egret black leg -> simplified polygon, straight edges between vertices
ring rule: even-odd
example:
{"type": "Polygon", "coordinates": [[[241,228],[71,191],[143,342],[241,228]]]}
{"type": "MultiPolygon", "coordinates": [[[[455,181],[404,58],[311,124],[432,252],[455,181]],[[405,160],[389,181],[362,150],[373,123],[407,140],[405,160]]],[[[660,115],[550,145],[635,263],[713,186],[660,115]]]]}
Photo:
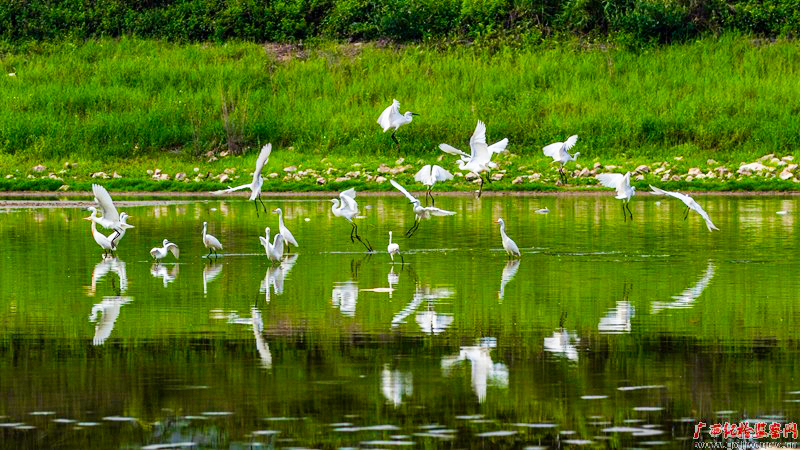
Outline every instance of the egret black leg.
{"type": "Polygon", "coordinates": [[[258,204],[255,199],[253,202],[257,215],[257,218],[259,215],[259,211],[258,204]]]}
{"type": "Polygon", "coordinates": [[[428,190],[428,195],[430,196],[431,200],[432,207],[433,206],[435,206],[435,200],[433,195],[432,194],[432,188],[428,190]]]}
{"type": "Polygon", "coordinates": [[[479,177],[481,181],[479,189],[478,198],[480,198],[482,193],[482,188],[484,183],[484,179],[479,175],[479,177]]]}
{"type": "Polygon", "coordinates": [[[211,249],[210,247],[209,252],[207,256],[207,259],[210,258],[210,257],[212,253],[213,249],[211,249]]]}
{"type": "Polygon", "coordinates": [[[396,137],[395,132],[396,134],[396,130],[392,133],[391,137],[394,142],[399,146],[399,142],[396,137]]]}
{"type": "Polygon", "coordinates": [[[357,234],[357,228],[355,224],[356,223],[351,222],[351,226],[352,225],[350,238],[352,243],[356,242],[355,241],[355,237],[357,234]]]}
{"type": "Polygon", "coordinates": [[[630,213],[630,220],[633,220],[633,215],[629,205],[629,201],[624,204],[626,205],[629,215],[630,213]]]}
{"type": "MultiPolygon", "coordinates": [[[[262,198],[261,200],[261,196],[260,193],[257,197],[263,208],[265,213],[267,212],[267,209],[263,202],[262,198]]],[[[257,208],[257,205],[256,206],[257,208]]]]}
{"type": "Polygon", "coordinates": [[[622,205],[622,209],[624,221],[627,221],[627,214],[625,208],[625,203],[623,200],[622,205]]]}
{"type": "Polygon", "coordinates": [[[401,259],[401,267],[404,266],[404,259],[402,254],[399,254],[399,255],[401,259]]]}
{"type": "Polygon", "coordinates": [[[405,237],[409,238],[414,234],[419,226],[419,224],[420,220],[417,218],[411,228],[406,232],[405,237]]]}
{"type": "Polygon", "coordinates": [[[286,248],[286,253],[289,254],[290,252],[290,248],[291,248],[290,244],[287,243],[286,248]]]}
{"type": "Polygon", "coordinates": [[[688,217],[689,211],[690,210],[689,207],[687,207],[684,214],[684,219],[685,221],[688,217]]]}

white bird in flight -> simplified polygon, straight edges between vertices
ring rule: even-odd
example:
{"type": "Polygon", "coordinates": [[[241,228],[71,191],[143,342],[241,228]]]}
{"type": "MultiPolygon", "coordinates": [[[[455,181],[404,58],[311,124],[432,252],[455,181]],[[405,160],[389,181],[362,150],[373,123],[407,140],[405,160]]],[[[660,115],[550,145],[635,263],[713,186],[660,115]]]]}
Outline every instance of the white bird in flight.
{"type": "Polygon", "coordinates": [[[394,127],[394,131],[391,136],[392,140],[399,146],[399,142],[396,137],[396,132],[399,128],[401,126],[411,123],[414,115],[419,115],[419,114],[408,111],[404,114],[400,114],[399,109],[400,103],[394,98],[392,105],[386,108],[378,118],[377,122],[383,129],[384,133],[394,127]]]}
{"type": "Polygon", "coordinates": [[[633,216],[629,206],[630,199],[635,195],[635,187],[630,186],[630,172],[628,172],[624,175],[616,173],[608,173],[596,175],[596,180],[597,178],[604,187],[613,188],[617,191],[616,199],[623,200],[622,206],[624,219],[627,220],[626,207],[632,221],[633,216]]]}
{"type": "Polygon", "coordinates": [[[427,198],[430,197],[433,206],[435,206],[435,201],[432,195],[432,189],[437,182],[450,180],[454,177],[450,172],[437,165],[425,165],[415,174],[414,179],[428,188],[426,194],[426,207],[427,205],[427,198]]]}
{"type": "Polygon", "coordinates": [[[392,231],[389,231],[389,243],[387,247],[387,251],[390,256],[392,262],[394,255],[399,255],[401,259],[401,265],[404,265],[404,261],[403,256],[400,252],[399,244],[392,242],[392,231]]]}
{"type": "Polygon", "coordinates": [[[265,230],[265,236],[259,236],[259,239],[266,252],[268,259],[272,262],[280,262],[284,249],[284,238],[281,233],[275,234],[273,243],[270,243],[270,229],[268,226],[265,230]]]}
{"type": "Polygon", "coordinates": [[[150,253],[154,260],[159,261],[165,258],[170,251],[174,255],[177,260],[179,257],[179,249],[177,245],[171,242],[167,239],[164,239],[162,243],[162,247],[155,247],[151,249],[150,253]]]}
{"type": "Polygon", "coordinates": [[[333,204],[331,210],[334,216],[343,218],[349,222],[352,226],[350,238],[352,243],[357,239],[366,247],[369,252],[374,251],[369,243],[365,243],[358,234],[357,227],[353,220],[359,213],[357,202],[355,200],[356,193],[355,189],[352,188],[340,193],[338,199],[336,198],[330,200],[333,204]]]}
{"type": "Polygon", "coordinates": [[[570,155],[568,152],[576,143],[578,139],[578,135],[572,135],[564,142],[557,142],[543,147],[543,153],[547,156],[551,157],[556,162],[560,163],[559,171],[562,182],[566,184],[567,180],[566,175],[564,172],[564,167],[567,162],[576,160],[581,153],[577,151],[574,155],[570,155]]]}
{"type": "Polygon", "coordinates": [[[213,194],[220,194],[227,193],[244,189],[251,189],[249,200],[253,202],[258,216],[258,207],[256,200],[260,201],[265,213],[267,210],[261,199],[261,190],[263,183],[262,171],[269,159],[272,148],[270,142],[262,147],[256,163],[256,167],[253,173],[253,179],[251,183],[213,192],[213,194]]]}
{"type": "Polygon", "coordinates": [[[283,213],[281,208],[276,208],[273,212],[279,214],[279,233],[282,237],[287,247],[287,252],[290,252],[292,244],[296,247],[299,247],[299,245],[289,229],[285,226],[283,218],[283,213]]]}
{"type": "Polygon", "coordinates": [[[666,191],[650,185],[653,193],[657,195],[665,195],[673,197],[682,201],[687,207],[686,211],[684,215],[684,219],[685,221],[688,217],[689,210],[693,210],[699,214],[705,221],[709,231],[719,230],[712,222],[708,215],[700,205],[690,196],[676,192],[666,191]]]}
{"type": "Polygon", "coordinates": [[[433,216],[444,216],[455,215],[456,213],[452,211],[443,210],[432,206],[430,207],[425,207],[421,206],[421,202],[393,179],[389,182],[410,200],[413,206],[413,210],[416,216],[414,224],[406,233],[406,237],[410,237],[415,233],[419,226],[421,220],[427,219],[433,216]]]}
{"type": "Polygon", "coordinates": [[[500,231],[502,240],[502,244],[504,249],[509,257],[520,257],[521,255],[519,249],[514,241],[506,234],[505,229],[505,224],[503,218],[498,218],[496,222],[500,225],[500,231]]]}
{"type": "Polygon", "coordinates": [[[212,252],[218,257],[217,251],[223,248],[219,240],[212,235],[207,234],[207,222],[204,222],[203,227],[202,236],[204,245],[209,251],[207,258],[211,256],[212,252]]]}
{"type": "Polygon", "coordinates": [[[493,155],[505,151],[508,144],[508,139],[506,138],[489,146],[486,142],[486,125],[479,120],[473,134],[470,139],[470,144],[471,154],[468,154],[447,144],[440,144],[439,148],[446,153],[459,156],[461,158],[456,162],[460,170],[466,170],[475,173],[480,177],[481,183],[478,196],[480,197],[485,178],[481,177],[481,172],[487,172],[486,178],[487,182],[491,182],[487,173],[498,165],[490,161],[493,155]]]}
{"type": "MultiPolygon", "coordinates": [[[[119,231],[135,227],[121,220],[121,216],[118,212],[107,190],[102,185],[93,184],[92,188],[96,203],[99,207],[103,217],[97,217],[98,209],[92,206],[85,209],[91,212],[90,220],[107,229],[119,231]]],[[[127,220],[127,214],[124,213],[127,220]]]]}

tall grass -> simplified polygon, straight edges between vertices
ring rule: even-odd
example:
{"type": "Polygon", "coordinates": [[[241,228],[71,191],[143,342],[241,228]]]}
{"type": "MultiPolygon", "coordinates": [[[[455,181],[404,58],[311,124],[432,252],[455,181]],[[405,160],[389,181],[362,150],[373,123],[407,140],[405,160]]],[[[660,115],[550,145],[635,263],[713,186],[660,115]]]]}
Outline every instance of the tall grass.
{"type": "Polygon", "coordinates": [[[0,152],[24,159],[163,157],[193,158],[208,151],[225,149],[228,139],[220,101],[223,96],[247,105],[246,115],[238,118],[242,145],[253,148],[267,141],[305,155],[439,155],[437,145],[444,141],[464,149],[478,119],[487,123],[489,141],[510,138],[509,150],[520,155],[539,155],[543,145],[578,133],[581,154],[592,157],[661,159],[676,156],[733,161],[767,153],[791,154],[800,144],[800,105],[791,99],[800,98],[800,46],[790,41],[764,42],[733,36],[634,52],[615,48],[586,48],[577,44],[528,49],[464,47],[439,49],[423,46],[383,47],[376,44],[321,44],[312,48],[241,43],[180,45],[139,39],[101,40],[82,43],[42,44],[2,56],[0,84],[0,152]],[[401,101],[401,108],[422,114],[398,132],[399,151],[374,121],[394,97],[401,101]]]}

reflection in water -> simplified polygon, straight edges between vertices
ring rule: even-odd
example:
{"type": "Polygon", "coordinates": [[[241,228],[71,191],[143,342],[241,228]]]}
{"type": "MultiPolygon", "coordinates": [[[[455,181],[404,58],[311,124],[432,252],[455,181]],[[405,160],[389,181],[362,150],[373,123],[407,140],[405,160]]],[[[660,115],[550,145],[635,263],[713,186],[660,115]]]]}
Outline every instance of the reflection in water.
{"type": "Polygon", "coordinates": [[[511,281],[512,281],[518,270],[521,259],[513,259],[508,261],[504,268],[502,272],[500,288],[498,294],[498,299],[503,300],[504,298],[504,290],[506,285],[511,281]]]}
{"type": "Polygon", "coordinates": [[[265,301],[270,302],[270,287],[272,287],[275,296],[283,294],[285,279],[295,263],[299,255],[297,253],[284,258],[279,265],[269,266],[260,287],[260,292],[265,293],[265,301]]]}
{"type": "Polygon", "coordinates": [[[491,349],[496,347],[496,340],[493,338],[483,338],[479,346],[467,346],[461,347],[459,355],[447,357],[443,358],[441,364],[445,376],[449,376],[452,368],[460,362],[468,360],[471,365],[471,376],[473,389],[478,398],[479,402],[484,402],[486,398],[487,385],[504,388],[508,388],[508,369],[503,363],[493,363],[490,353],[491,349]]]}
{"type": "Polygon", "coordinates": [[[413,394],[413,377],[411,372],[396,370],[390,370],[388,364],[384,366],[381,375],[381,391],[384,396],[395,408],[402,404],[402,399],[404,396],[409,397],[413,394]]]}
{"type": "Polygon", "coordinates": [[[263,335],[263,321],[259,310],[254,305],[251,309],[252,327],[256,343],[256,347],[260,358],[262,367],[269,369],[272,367],[272,357],[267,343],[263,335]]]}
{"type": "Polygon", "coordinates": [[[221,272],[224,266],[219,263],[214,262],[212,263],[206,264],[203,270],[203,289],[204,295],[207,294],[207,285],[217,277],[221,272]]]}
{"type": "Polygon", "coordinates": [[[445,331],[453,322],[455,318],[451,315],[437,314],[433,309],[433,302],[428,301],[428,310],[419,314],[414,318],[420,327],[421,331],[427,334],[432,334],[437,335],[445,331]]]}
{"type": "Polygon", "coordinates": [[[333,306],[339,308],[342,314],[348,317],[354,317],[358,295],[358,286],[356,282],[350,281],[342,283],[335,283],[332,293],[332,302],[333,306]]]}
{"type": "Polygon", "coordinates": [[[609,312],[605,317],[601,318],[598,327],[598,331],[605,333],[627,333],[631,331],[631,319],[634,315],[635,311],[633,306],[627,301],[618,301],[615,308],[609,311],[609,312]]]}
{"type": "Polygon", "coordinates": [[[578,353],[576,345],[580,343],[580,339],[577,337],[577,333],[570,333],[563,329],[555,331],[552,336],[544,339],[544,350],[563,356],[572,361],[578,361],[578,353]]]}
{"type": "Polygon", "coordinates": [[[402,310],[393,317],[391,324],[392,328],[404,323],[406,318],[414,312],[424,301],[428,301],[427,311],[420,313],[416,316],[416,321],[421,328],[423,332],[430,334],[439,334],[452,324],[454,317],[447,315],[437,315],[433,308],[434,304],[433,300],[453,298],[454,292],[449,289],[443,288],[432,288],[426,285],[418,285],[411,302],[402,310]]]}
{"type": "Polygon", "coordinates": [[[95,333],[93,340],[93,345],[98,346],[103,344],[110,335],[114,327],[117,318],[120,312],[121,306],[130,302],[134,298],[125,296],[107,296],[99,303],[94,305],[91,311],[89,318],[89,322],[97,322],[95,333]],[[97,316],[99,312],[102,316],[98,322],[97,316]]]}
{"type": "MultiPolygon", "coordinates": [[[[95,266],[92,273],[91,285],[89,289],[88,296],[95,296],[97,284],[105,275],[112,271],[117,274],[119,281],[119,293],[125,293],[128,287],[128,283],[126,271],[125,262],[116,257],[103,257],[102,261],[95,266]]],[[[114,282],[112,278],[112,287],[114,282]]]]}
{"type": "Polygon", "coordinates": [[[162,278],[163,284],[166,288],[168,284],[174,282],[178,275],[179,271],[179,267],[176,263],[172,270],[168,271],[166,266],[160,263],[154,263],[151,267],[150,272],[152,276],[158,278],[162,278]]]}
{"type": "Polygon", "coordinates": [[[687,289],[678,295],[673,296],[674,302],[653,302],[651,305],[651,312],[654,314],[664,309],[680,309],[691,308],[694,302],[702,293],[714,276],[715,270],[715,266],[714,262],[710,260],[704,275],[694,286],[687,289]]]}

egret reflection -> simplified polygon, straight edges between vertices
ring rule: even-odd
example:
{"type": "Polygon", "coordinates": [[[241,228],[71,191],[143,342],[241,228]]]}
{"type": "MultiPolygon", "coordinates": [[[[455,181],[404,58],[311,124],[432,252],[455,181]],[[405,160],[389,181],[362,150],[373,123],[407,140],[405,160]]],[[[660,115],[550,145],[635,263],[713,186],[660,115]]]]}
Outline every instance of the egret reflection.
{"type": "Polygon", "coordinates": [[[560,356],[565,357],[571,361],[578,361],[579,355],[578,356],[577,345],[581,342],[576,333],[571,333],[562,328],[562,329],[555,331],[552,336],[544,339],[544,350],[556,354],[560,356]]]}
{"type": "Polygon", "coordinates": [[[397,407],[401,405],[403,397],[410,397],[413,393],[413,377],[411,372],[396,370],[390,370],[388,364],[384,366],[381,375],[381,392],[388,402],[397,407]]]}
{"type": "Polygon", "coordinates": [[[469,361],[471,365],[471,377],[472,387],[480,403],[485,402],[487,391],[487,386],[490,385],[495,387],[508,388],[508,367],[501,363],[493,363],[491,356],[491,349],[496,347],[496,340],[493,338],[483,338],[478,346],[462,346],[458,355],[446,357],[442,359],[441,366],[445,376],[449,376],[453,368],[463,361],[469,361]]]}
{"type": "Polygon", "coordinates": [[[518,270],[521,260],[519,259],[512,259],[507,262],[502,272],[500,288],[498,294],[498,299],[503,301],[504,297],[504,290],[506,285],[511,281],[512,281],[518,270]]]}
{"type": "Polygon", "coordinates": [[[254,304],[251,308],[251,318],[242,317],[236,312],[231,312],[228,315],[216,318],[223,318],[227,317],[227,323],[239,325],[251,326],[254,336],[257,350],[262,367],[269,369],[272,367],[272,358],[268,343],[263,335],[263,330],[264,326],[261,314],[257,307],[254,304]]]}
{"type": "MultiPolygon", "coordinates": [[[[100,263],[96,264],[92,272],[91,285],[89,289],[88,295],[93,296],[96,294],[97,284],[100,280],[110,272],[114,272],[118,276],[119,282],[118,293],[126,293],[128,286],[128,282],[125,262],[117,257],[108,256],[110,257],[103,257],[100,263]]],[[[114,285],[114,281],[112,278],[112,286],[117,289],[114,285]]]]}
{"type": "Polygon", "coordinates": [[[709,261],[706,271],[703,276],[694,286],[689,288],[677,295],[672,297],[676,301],[670,302],[653,302],[651,305],[651,313],[654,314],[664,309],[682,309],[691,308],[694,302],[703,292],[714,276],[715,272],[715,265],[713,261],[709,261]]]}
{"type": "Polygon", "coordinates": [[[343,283],[335,283],[332,293],[332,303],[334,307],[338,308],[343,315],[349,317],[354,317],[359,290],[357,283],[351,280],[343,283]]]}
{"type": "Polygon", "coordinates": [[[292,254],[283,259],[280,264],[268,267],[267,271],[264,278],[261,283],[260,292],[265,294],[265,301],[269,303],[271,299],[270,288],[272,288],[274,295],[282,295],[286,278],[296,261],[299,255],[295,254],[292,254]]]}
{"type": "Polygon", "coordinates": [[[601,318],[598,326],[598,330],[603,333],[627,333],[631,331],[631,319],[634,315],[635,311],[634,307],[627,301],[618,301],[615,308],[609,311],[609,312],[605,317],[601,318]]]}
{"type": "Polygon", "coordinates": [[[391,324],[392,328],[406,322],[406,319],[418,309],[423,302],[427,301],[427,311],[418,314],[415,319],[423,332],[430,334],[439,334],[452,324],[454,318],[449,315],[438,315],[433,309],[435,300],[452,298],[455,294],[452,290],[445,288],[432,288],[426,285],[418,285],[410,303],[393,317],[391,324]]]}
{"type": "Polygon", "coordinates": [[[98,346],[103,345],[110,335],[113,330],[116,320],[119,315],[121,306],[130,302],[134,298],[125,296],[107,296],[99,303],[94,305],[89,316],[89,322],[96,323],[95,333],[93,339],[93,345],[98,346]],[[98,314],[102,316],[98,319],[98,314]]]}
{"type": "Polygon", "coordinates": [[[224,266],[218,263],[213,262],[205,265],[202,274],[203,276],[203,290],[205,296],[207,293],[207,288],[208,284],[216,278],[221,272],[224,266]]]}
{"type": "Polygon", "coordinates": [[[156,278],[161,278],[163,282],[163,286],[165,287],[169,284],[175,281],[178,275],[179,271],[179,267],[176,263],[171,270],[168,270],[166,266],[160,263],[155,263],[151,266],[150,271],[151,275],[156,278]]]}

